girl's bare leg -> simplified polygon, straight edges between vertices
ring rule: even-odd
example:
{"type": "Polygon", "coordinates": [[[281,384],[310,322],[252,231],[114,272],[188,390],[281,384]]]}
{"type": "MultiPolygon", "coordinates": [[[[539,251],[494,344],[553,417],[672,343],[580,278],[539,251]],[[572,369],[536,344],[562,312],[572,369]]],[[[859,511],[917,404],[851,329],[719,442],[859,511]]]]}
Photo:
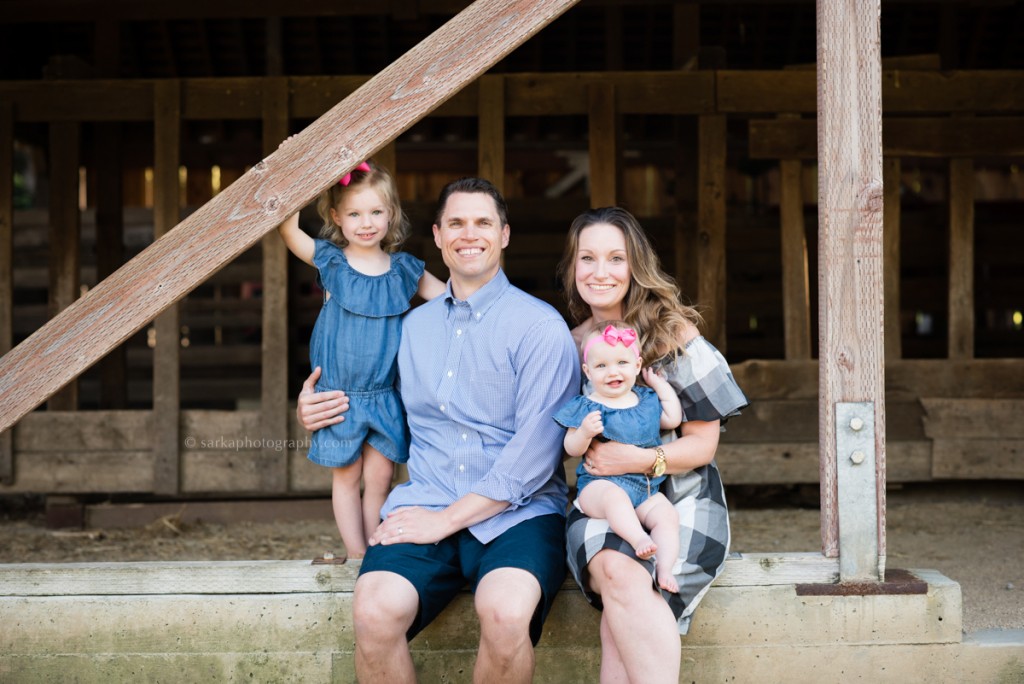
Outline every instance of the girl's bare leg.
{"type": "Polygon", "coordinates": [[[586,485],[579,495],[580,503],[583,510],[589,517],[606,519],[613,531],[633,546],[638,557],[643,559],[650,558],[659,548],[652,538],[644,529],[628,495],[620,487],[609,481],[598,480],[586,485]]]}
{"type": "Polygon", "coordinates": [[[663,494],[657,493],[637,508],[637,513],[645,527],[650,530],[650,534],[659,549],[656,562],[657,582],[659,587],[669,592],[679,592],[678,584],[672,572],[673,567],[677,559],[679,550],[679,520],[677,511],[663,494]]]}
{"type": "Polygon", "coordinates": [[[336,523],[349,558],[361,558],[366,554],[367,538],[364,531],[360,486],[362,467],[362,458],[347,467],[333,468],[332,489],[332,505],[336,523]]]}
{"type": "Polygon", "coordinates": [[[394,463],[377,450],[368,444],[364,444],[362,461],[363,465],[363,482],[362,517],[365,536],[368,539],[380,524],[380,512],[390,490],[394,472],[394,463]]]}

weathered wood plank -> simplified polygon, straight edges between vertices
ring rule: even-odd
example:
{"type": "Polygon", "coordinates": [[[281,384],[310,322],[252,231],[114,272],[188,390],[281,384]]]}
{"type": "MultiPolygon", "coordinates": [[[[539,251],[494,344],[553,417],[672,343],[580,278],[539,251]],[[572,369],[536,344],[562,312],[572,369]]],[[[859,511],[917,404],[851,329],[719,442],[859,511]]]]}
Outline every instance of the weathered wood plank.
{"type": "Polygon", "coordinates": [[[152,411],[49,411],[28,414],[14,429],[14,448],[19,454],[30,454],[34,452],[72,451],[79,449],[86,451],[139,451],[151,449],[153,444],[152,411]]]}
{"type": "MultiPolygon", "coordinates": [[[[1024,119],[1008,117],[984,117],[979,118],[889,118],[884,120],[883,151],[886,156],[941,158],[955,157],[1024,156],[1024,119]]],[[[816,159],[814,119],[787,120],[771,119],[751,119],[749,125],[749,152],[752,159],[796,158],[810,160],[816,159]]]]}
{"type": "Polygon", "coordinates": [[[811,337],[808,259],[804,217],[804,204],[802,188],[802,162],[788,159],[780,161],[780,209],[785,359],[790,360],[805,360],[811,358],[811,337]]]}
{"type": "MultiPolygon", "coordinates": [[[[0,99],[0,357],[11,349],[13,341],[14,285],[13,281],[14,207],[13,162],[14,131],[12,103],[6,99],[0,99]]],[[[13,432],[9,429],[0,432],[0,484],[10,484],[13,479],[13,432]]]]}
{"type": "Polygon", "coordinates": [[[489,179],[500,191],[505,192],[505,91],[504,78],[499,75],[485,75],[478,80],[479,113],[478,138],[478,172],[481,177],[489,179]]]}
{"type": "MultiPolygon", "coordinates": [[[[992,71],[980,70],[939,72],[931,69],[917,70],[886,69],[882,74],[882,106],[885,112],[893,113],[977,111],[982,112],[1017,112],[1024,109],[1024,82],[1019,71],[992,71]]],[[[815,72],[791,70],[779,71],[724,71],[717,71],[717,108],[718,112],[757,113],[793,112],[812,113],[818,110],[815,95],[815,72]]]]}
{"type": "MultiPolygon", "coordinates": [[[[179,306],[172,302],[155,320],[156,339],[153,360],[154,463],[153,484],[156,494],[177,494],[180,487],[180,339],[179,306]]],[[[168,234],[180,219],[179,169],[181,125],[181,88],[178,80],[166,80],[156,84],[154,92],[154,239],[158,240],[168,234]]]]}
{"type": "Polygon", "coordinates": [[[68,451],[48,451],[44,453],[22,453],[15,449],[15,479],[10,486],[0,486],[0,493],[32,493],[65,494],[153,492],[153,454],[151,450],[123,451],[92,451],[76,448],[68,451]]]}
{"type": "Polygon", "coordinates": [[[701,305],[705,324],[704,334],[721,352],[726,353],[726,222],[726,176],[727,160],[726,117],[722,115],[706,115],[698,118],[698,247],[697,262],[701,268],[697,277],[698,287],[695,300],[701,305]]]}
{"type": "Polygon", "coordinates": [[[899,158],[890,158],[883,159],[883,184],[884,188],[883,211],[883,238],[884,324],[884,338],[885,358],[886,364],[898,361],[902,356],[900,290],[901,281],[900,274],[900,174],[901,164],[899,158]]]}
{"type": "Polygon", "coordinates": [[[933,478],[966,479],[1008,479],[1015,480],[1024,479],[1024,439],[937,439],[932,445],[932,474],[933,478]]]}
{"type": "MultiPolygon", "coordinates": [[[[287,439],[289,406],[288,399],[288,252],[284,242],[275,230],[262,237],[263,275],[262,303],[261,424],[263,434],[271,444],[287,439]]],[[[289,134],[289,90],[287,80],[282,77],[266,80],[263,96],[263,148],[265,156],[271,154],[289,134]]],[[[288,488],[288,466],[287,453],[264,445],[263,455],[267,465],[260,491],[285,492],[288,488]]]]}
{"type": "Polygon", "coordinates": [[[593,207],[615,206],[618,202],[619,183],[620,119],[616,106],[614,85],[606,83],[592,83],[587,87],[588,105],[589,174],[590,190],[590,202],[593,207]]]}
{"type": "MultiPolygon", "coordinates": [[[[949,276],[948,303],[949,320],[948,341],[948,355],[950,359],[969,359],[974,357],[974,336],[975,332],[974,299],[974,165],[971,159],[954,159],[949,162],[949,276]]],[[[1020,126],[1024,130],[1024,121],[1020,126]]]]}
{"type": "MultiPolygon", "coordinates": [[[[49,257],[48,315],[51,319],[68,308],[78,299],[80,286],[80,226],[79,193],[80,126],[76,123],[60,122],[50,124],[50,176],[49,257]]],[[[52,410],[76,410],[78,402],[77,382],[72,380],[58,393],[54,394],[48,403],[48,408],[52,410]]]]}
{"type": "MultiPolygon", "coordinates": [[[[830,557],[839,554],[842,579],[879,579],[882,569],[877,561],[884,556],[885,431],[883,325],[884,307],[882,273],[882,118],[879,8],[877,3],[842,5],[818,0],[817,132],[819,168],[819,345],[820,403],[828,409],[820,412],[821,493],[823,552],[830,557]],[[849,506],[844,515],[877,519],[878,541],[847,537],[848,549],[840,549],[840,513],[838,505],[836,403],[871,402],[874,408],[876,483],[875,495],[862,497],[864,508],[849,506]]],[[[777,121],[781,124],[801,123],[796,121],[777,121]]]]}
{"type": "Polygon", "coordinates": [[[576,0],[478,0],[302,132],[292,144],[273,153],[149,248],[100,284],[59,317],[46,325],[0,360],[0,430],[4,430],[118,344],[276,226],[288,214],[307,204],[319,191],[378,148],[395,137],[570,7],[576,0]]]}
{"type": "MultiPolygon", "coordinates": [[[[721,443],[748,443],[761,444],[775,442],[818,442],[818,399],[789,400],[783,399],[766,399],[755,397],[750,406],[743,410],[742,419],[728,422],[721,443]]],[[[924,440],[926,436],[922,424],[925,412],[918,400],[886,400],[887,421],[887,440],[924,440]]]]}
{"type": "MultiPolygon", "coordinates": [[[[819,446],[816,442],[744,443],[723,442],[719,446],[716,459],[727,487],[736,485],[791,484],[820,482],[819,467],[819,446]]],[[[932,443],[926,440],[916,441],[897,441],[887,440],[887,482],[926,482],[932,480],[932,443]]]]}
{"type": "Polygon", "coordinates": [[[920,402],[925,412],[923,419],[923,429],[928,438],[937,440],[944,439],[986,440],[995,438],[1004,439],[1024,439],[1024,400],[969,399],[959,398],[921,398],[920,402]]]}

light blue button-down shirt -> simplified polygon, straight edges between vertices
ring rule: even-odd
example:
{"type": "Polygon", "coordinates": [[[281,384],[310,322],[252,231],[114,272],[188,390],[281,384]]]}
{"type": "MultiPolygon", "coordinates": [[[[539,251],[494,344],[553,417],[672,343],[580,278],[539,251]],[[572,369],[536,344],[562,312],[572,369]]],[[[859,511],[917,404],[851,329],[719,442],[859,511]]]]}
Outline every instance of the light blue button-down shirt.
{"type": "Polygon", "coordinates": [[[548,513],[565,514],[567,491],[562,463],[564,430],[551,419],[556,410],[580,391],[579,357],[565,322],[554,308],[511,285],[502,270],[488,283],[464,301],[455,298],[449,284],[447,293],[420,306],[405,317],[398,358],[400,391],[407,412],[411,436],[408,482],[393,489],[382,510],[382,516],[401,506],[419,506],[438,511],[471,493],[510,504],[501,513],[468,528],[481,543],[489,542],[519,522],[548,513]]]}

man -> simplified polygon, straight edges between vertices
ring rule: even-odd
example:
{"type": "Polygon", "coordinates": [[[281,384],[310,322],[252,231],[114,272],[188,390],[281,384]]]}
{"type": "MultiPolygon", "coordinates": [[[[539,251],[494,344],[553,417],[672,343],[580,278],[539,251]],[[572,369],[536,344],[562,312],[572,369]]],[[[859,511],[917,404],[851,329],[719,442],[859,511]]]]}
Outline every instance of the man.
{"type": "MultiPolygon", "coordinates": [[[[561,465],[563,432],[551,418],[556,409],[578,393],[580,385],[578,355],[564,320],[552,307],[510,285],[499,263],[510,236],[505,200],[490,182],[475,177],[451,182],[442,192],[432,234],[451,273],[446,294],[418,307],[405,318],[398,360],[401,392],[408,416],[411,438],[409,481],[394,489],[382,509],[383,522],[371,538],[355,589],[356,670],[360,682],[404,682],[416,680],[407,641],[433,620],[468,581],[482,630],[473,680],[530,682],[534,667],[533,648],[540,636],[542,623],[564,578],[564,519],[567,491],[561,465]]],[[[310,394],[312,385],[308,380],[299,404],[300,417],[309,430],[329,423],[346,402],[340,393],[310,394]]]]}

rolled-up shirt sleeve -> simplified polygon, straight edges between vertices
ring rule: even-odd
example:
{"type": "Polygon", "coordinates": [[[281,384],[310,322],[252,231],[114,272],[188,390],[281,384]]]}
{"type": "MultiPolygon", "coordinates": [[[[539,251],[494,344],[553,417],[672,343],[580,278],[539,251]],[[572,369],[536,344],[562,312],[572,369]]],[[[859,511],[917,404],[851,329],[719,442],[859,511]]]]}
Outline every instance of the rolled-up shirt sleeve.
{"type": "Polygon", "coordinates": [[[512,508],[528,504],[532,494],[549,481],[562,464],[564,430],[551,418],[560,407],[580,392],[580,370],[575,345],[563,321],[547,319],[534,325],[515,350],[512,361],[515,367],[515,432],[485,476],[474,485],[472,492],[492,499],[509,502],[512,508]]]}

